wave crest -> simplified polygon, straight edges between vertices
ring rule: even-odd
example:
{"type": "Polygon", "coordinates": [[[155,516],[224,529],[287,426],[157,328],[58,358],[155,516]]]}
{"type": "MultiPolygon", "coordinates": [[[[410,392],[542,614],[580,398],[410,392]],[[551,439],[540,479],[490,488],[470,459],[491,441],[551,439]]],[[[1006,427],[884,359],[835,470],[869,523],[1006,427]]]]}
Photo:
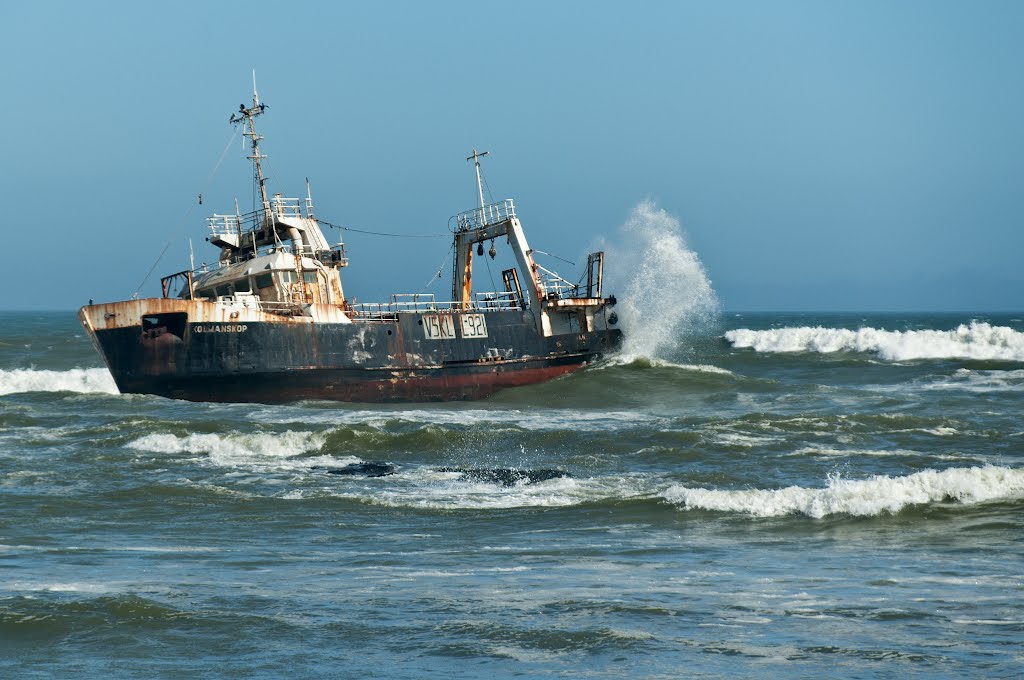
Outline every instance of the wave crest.
{"type": "Polygon", "coordinates": [[[614,355],[609,357],[601,363],[594,366],[592,370],[602,370],[614,367],[624,367],[644,369],[653,368],[662,368],[701,373],[707,373],[721,375],[736,376],[731,370],[708,364],[683,364],[661,359],[643,356],[619,355],[614,355]]]}
{"type": "Polygon", "coordinates": [[[0,395],[30,392],[67,392],[119,394],[119,392],[108,370],[104,368],[96,368],[86,369],[76,368],[63,371],[28,369],[20,369],[0,370],[0,395]]]}
{"type": "Polygon", "coordinates": [[[666,490],[665,499],[686,508],[739,513],[762,517],[797,515],[820,518],[830,515],[874,516],[896,513],[909,506],[948,501],[954,501],[967,505],[999,500],[1016,500],[1024,498],[1024,470],[989,465],[984,467],[954,468],[941,471],[927,470],[900,477],[880,475],[862,480],[849,480],[830,474],[826,488],[806,488],[797,486],[767,490],[719,490],[676,485],[666,490]]]}
{"type": "Polygon", "coordinates": [[[291,430],[277,433],[250,433],[206,434],[194,433],[182,437],[167,433],[155,433],[146,435],[127,444],[127,448],[155,453],[172,454],[205,454],[213,464],[225,467],[288,469],[304,469],[316,464],[344,464],[361,461],[354,457],[337,458],[327,455],[309,458],[302,455],[321,450],[327,438],[324,433],[291,430]]]}
{"type": "Polygon", "coordinates": [[[873,353],[892,361],[923,359],[967,359],[989,361],[1024,361],[1024,334],[1011,328],[975,321],[952,330],[923,330],[891,331],[872,328],[851,329],[816,327],[795,327],[764,330],[737,329],[725,332],[725,337],[735,348],[749,348],[759,352],[773,353],[804,352],[831,353],[845,351],[873,353]]]}

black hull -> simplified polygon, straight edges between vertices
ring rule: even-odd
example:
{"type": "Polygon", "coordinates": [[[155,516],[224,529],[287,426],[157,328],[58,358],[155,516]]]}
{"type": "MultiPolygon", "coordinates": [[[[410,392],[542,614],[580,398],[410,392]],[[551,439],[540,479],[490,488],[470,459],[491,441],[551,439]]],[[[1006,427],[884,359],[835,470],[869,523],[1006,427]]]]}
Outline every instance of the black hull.
{"type": "Polygon", "coordinates": [[[353,402],[425,402],[481,399],[505,388],[546,381],[573,371],[596,359],[599,355],[568,355],[563,357],[535,361],[473,366],[457,366],[429,369],[356,369],[310,368],[279,372],[251,372],[201,376],[145,377],[115,380],[123,393],[152,394],[191,401],[281,403],[310,399],[320,399],[353,402]]]}
{"type": "Polygon", "coordinates": [[[396,320],[346,323],[297,323],[290,321],[250,321],[234,323],[191,323],[166,316],[167,325],[145,328],[141,325],[90,330],[121,392],[149,394],[193,401],[278,403],[309,399],[322,399],[357,402],[417,402],[479,399],[504,388],[540,382],[572,372],[618,348],[623,334],[616,329],[541,337],[536,331],[532,317],[517,310],[487,313],[487,337],[429,339],[423,330],[424,314],[401,314],[396,320]]]}

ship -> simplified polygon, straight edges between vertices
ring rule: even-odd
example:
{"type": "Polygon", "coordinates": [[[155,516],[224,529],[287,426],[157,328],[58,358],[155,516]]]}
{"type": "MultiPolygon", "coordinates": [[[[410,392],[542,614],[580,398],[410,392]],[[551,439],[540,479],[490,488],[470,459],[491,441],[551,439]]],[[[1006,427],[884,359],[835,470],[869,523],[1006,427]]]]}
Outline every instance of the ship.
{"type": "Polygon", "coordinates": [[[254,88],[251,105],[242,104],[229,120],[246,138],[253,167],[254,211],[219,214],[207,218],[209,244],[219,249],[218,262],[170,274],[161,279],[161,296],[91,304],[80,308],[78,317],[122,393],[145,394],[191,401],[277,403],[312,400],[359,402],[420,402],[482,399],[502,389],[542,382],[574,372],[618,349],[623,340],[613,296],[603,294],[604,252],[588,254],[585,271],[574,284],[536,262],[511,199],[485,204],[480,162],[486,152],[473,151],[478,205],[449,219],[452,248],[452,299],[439,301],[434,293],[393,294],[387,302],[365,303],[346,297],[341,272],[349,264],[343,239],[331,243],[321,228],[331,224],[316,217],[308,177],[304,199],[268,193],[256,120],[268,110],[254,88]],[[484,243],[493,260],[497,242],[510,249],[512,267],[501,271],[502,290],[474,290],[474,258],[484,258],[484,243]]]}

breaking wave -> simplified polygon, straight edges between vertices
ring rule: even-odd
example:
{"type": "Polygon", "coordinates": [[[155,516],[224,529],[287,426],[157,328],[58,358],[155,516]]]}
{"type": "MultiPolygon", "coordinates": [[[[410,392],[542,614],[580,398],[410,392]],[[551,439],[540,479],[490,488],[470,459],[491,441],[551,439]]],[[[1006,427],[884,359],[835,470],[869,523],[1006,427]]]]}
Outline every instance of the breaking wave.
{"type": "Polygon", "coordinates": [[[458,431],[468,428],[480,428],[487,431],[556,431],[571,428],[578,431],[612,431],[642,422],[657,421],[658,417],[629,410],[596,410],[582,411],[564,408],[535,408],[530,409],[508,408],[487,410],[440,406],[417,409],[391,409],[387,411],[358,409],[310,411],[300,407],[276,406],[252,410],[252,417],[262,422],[281,425],[298,424],[319,424],[339,426],[341,433],[350,434],[353,428],[365,428],[368,432],[391,438],[408,436],[411,427],[420,432],[424,427],[458,431]]]}
{"type": "Polygon", "coordinates": [[[672,369],[682,371],[720,375],[735,376],[730,370],[709,364],[682,364],[660,359],[641,356],[621,356],[617,355],[595,366],[593,370],[602,370],[613,367],[624,366],[641,368],[672,369]]]}
{"type": "Polygon", "coordinates": [[[726,332],[725,337],[735,348],[747,348],[766,353],[801,352],[833,353],[843,351],[874,353],[887,360],[898,361],[921,359],[965,359],[995,361],[1024,361],[1024,333],[1010,328],[976,321],[969,324],[962,324],[953,330],[923,330],[891,331],[872,328],[851,329],[815,327],[797,327],[766,330],[739,329],[726,332]]]}
{"type": "Polygon", "coordinates": [[[968,505],[1000,500],[1018,500],[1024,498],[1024,470],[995,466],[953,468],[942,471],[927,470],[900,477],[879,475],[863,480],[849,480],[830,474],[826,488],[807,488],[796,486],[780,489],[758,490],[719,490],[676,485],[666,490],[665,499],[686,508],[739,513],[762,517],[797,515],[819,518],[831,515],[873,516],[896,513],[910,506],[952,501],[968,505]]]}
{"type": "Polygon", "coordinates": [[[676,344],[679,338],[708,325],[717,315],[718,301],[704,267],[696,253],[688,247],[678,220],[650,201],[643,201],[637,205],[621,229],[620,244],[607,246],[614,266],[609,268],[612,287],[619,297],[618,309],[625,337],[622,354],[628,360],[641,357],[655,357],[668,346],[676,344]]]}
{"type": "Polygon", "coordinates": [[[67,392],[119,394],[118,390],[108,370],[104,368],[85,369],[77,368],[63,371],[28,369],[20,369],[0,370],[0,395],[30,392],[67,392]]]}
{"type": "MultiPolygon", "coordinates": [[[[286,431],[281,432],[174,435],[167,433],[148,434],[127,444],[130,449],[160,454],[187,455],[203,464],[237,473],[298,473],[297,486],[283,495],[282,499],[343,498],[373,505],[427,509],[501,509],[525,507],[566,507],[598,503],[667,502],[683,509],[735,513],[756,517],[778,517],[796,514],[817,519],[833,515],[874,516],[897,513],[913,506],[951,502],[964,505],[1024,499],[1024,470],[991,465],[920,471],[906,476],[877,475],[864,479],[846,479],[837,474],[830,475],[824,488],[794,486],[778,489],[717,489],[673,484],[659,474],[643,473],[576,477],[571,471],[532,478],[533,468],[507,468],[522,475],[509,481],[487,475],[494,471],[457,468],[444,464],[417,462],[387,465],[387,474],[368,485],[352,481],[377,476],[354,473],[350,476],[331,476],[330,470],[367,463],[362,457],[333,450],[326,432],[286,431]]],[[[884,452],[893,455],[912,452],[884,452]]]]}
{"type": "Polygon", "coordinates": [[[157,433],[146,435],[127,444],[127,447],[135,450],[166,454],[201,454],[216,466],[255,469],[306,469],[315,464],[341,465],[360,462],[359,458],[350,456],[342,457],[326,456],[310,457],[303,455],[321,450],[326,440],[326,434],[301,431],[287,431],[276,433],[191,434],[181,437],[173,434],[157,433]]]}
{"type": "Polygon", "coordinates": [[[1017,392],[1024,391],[1024,370],[973,370],[961,368],[947,378],[930,383],[922,385],[920,389],[935,390],[954,390],[981,393],[998,392],[1017,392]]]}
{"type": "Polygon", "coordinates": [[[614,500],[624,496],[632,496],[637,490],[624,487],[625,479],[578,479],[563,477],[532,483],[505,485],[491,481],[468,478],[453,472],[423,467],[397,476],[396,482],[370,495],[359,492],[340,492],[340,496],[354,498],[375,505],[429,509],[502,509],[528,507],[565,507],[603,500],[614,500]]]}

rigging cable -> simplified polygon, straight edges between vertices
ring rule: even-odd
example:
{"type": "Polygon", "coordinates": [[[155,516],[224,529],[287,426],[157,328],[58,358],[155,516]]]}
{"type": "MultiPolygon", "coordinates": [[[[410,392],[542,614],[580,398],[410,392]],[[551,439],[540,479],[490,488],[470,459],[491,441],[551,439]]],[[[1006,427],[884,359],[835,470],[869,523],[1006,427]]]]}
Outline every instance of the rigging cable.
{"type": "Polygon", "coordinates": [[[365,234],[381,236],[407,238],[450,238],[450,234],[405,234],[373,231],[360,229],[333,224],[318,218],[314,218],[318,223],[331,228],[365,234]]]}
{"type": "Polygon", "coordinates": [[[576,263],[569,260],[553,254],[547,252],[539,249],[533,248],[533,251],[562,261],[567,263],[573,266],[576,266],[576,263]]]}
{"type": "Polygon", "coordinates": [[[489,260],[481,257],[484,261],[486,265],[488,272],[489,278],[491,282],[491,292],[497,292],[497,287],[495,283],[491,269],[489,260]]]}
{"type": "Polygon", "coordinates": [[[482,172],[481,176],[484,185],[486,189],[490,203],[493,204],[495,203],[492,192],[486,177],[482,172]]]}
{"type": "Polygon", "coordinates": [[[158,265],[169,248],[177,237],[183,232],[187,219],[195,207],[201,203],[201,196],[205,191],[221,165],[238,132],[238,129],[236,125],[231,137],[213,168],[206,179],[199,194],[199,198],[193,202],[186,211],[179,222],[178,231],[171,236],[133,294],[133,299],[137,298],[140,291],[147,281],[149,277],[158,265]]]}
{"type": "Polygon", "coordinates": [[[424,293],[428,289],[439,279],[443,277],[442,272],[448,260],[455,251],[454,243],[440,265],[437,271],[425,285],[421,290],[420,294],[424,293]]]}

